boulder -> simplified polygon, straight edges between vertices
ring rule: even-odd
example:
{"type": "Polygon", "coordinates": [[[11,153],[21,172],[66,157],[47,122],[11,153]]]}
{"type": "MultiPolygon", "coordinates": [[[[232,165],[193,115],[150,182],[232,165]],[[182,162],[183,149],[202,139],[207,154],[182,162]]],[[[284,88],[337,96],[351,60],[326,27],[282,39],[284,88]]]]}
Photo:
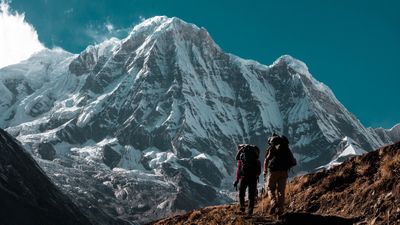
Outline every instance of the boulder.
{"type": "Polygon", "coordinates": [[[117,166],[120,161],[122,157],[121,154],[108,145],[105,145],[102,149],[102,159],[105,164],[112,169],[117,166]]]}

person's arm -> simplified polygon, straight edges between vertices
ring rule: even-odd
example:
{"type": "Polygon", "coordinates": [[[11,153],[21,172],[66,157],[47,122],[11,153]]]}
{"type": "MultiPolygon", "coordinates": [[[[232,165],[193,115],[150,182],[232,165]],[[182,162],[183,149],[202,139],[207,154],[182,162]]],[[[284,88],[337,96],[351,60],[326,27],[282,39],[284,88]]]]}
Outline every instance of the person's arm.
{"type": "Polygon", "coordinates": [[[240,159],[241,150],[238,150],[236,156],[236,160],[239,161],[240,159]]]}
{"type": "Polygon", "coordinates": [[[269,146],[266,150],[265,152],[263,165],[264,169],[263,171],[264,175],[268,173],[268,160],[269,162],[268,157],[272,146],[269,146]]]}
{"type": "Polygon", "coordinates": [[[276,148],[273,146],[272,145],[269,149],[268,154],[266,158],[267,161],[271,160],[274,155],[276,152],[276,148]]]}
{"type": "Polygon", "coordinates": [[[264,168],[264,174],[267,174],[268,170],[268,161],[266,157],[264,160],[264,166],[263,164],[264,168]]]}
{"type": "Polygon", "coordinates": [[[237,192],[237,188],[240,178],[241,178],[240,175],[240,168],[241,164],[240,160],[238,160],[236,174],[236,179],[233,184],[233,185],[235,188],[237,192]]]}
{"type": "Polygon", "coordinates": [[[257,160],[258,166],[257,177],[260,176],[261,172],[261,164],[260,160],[257,160]]]}
{"type": "Polygon", "coordinates": [[[240,144],[238,147],[238,150],[236,156],[236,160],[240,160],[240,155],[243,151],[243,145],[240,144]]]}
{"type": "Polygon", "coordinates": [[[240,174],[241,161],[239,160],[238,159],[236,174],[236,181],[239,181],[241,177],[240,174]]]}

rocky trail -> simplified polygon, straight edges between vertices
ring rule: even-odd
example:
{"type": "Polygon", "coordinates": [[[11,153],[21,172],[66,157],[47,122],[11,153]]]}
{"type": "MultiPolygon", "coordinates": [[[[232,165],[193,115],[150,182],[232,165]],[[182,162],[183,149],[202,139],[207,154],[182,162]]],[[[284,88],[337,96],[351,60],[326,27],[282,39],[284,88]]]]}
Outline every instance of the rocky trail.
{"type": "Polygon", "coordinates": [[[358,218],[348,218],[336,216],[322,215],[309,213],[289,212],[279,216],[269,215],[266,209],[269,208],[265,206],[264,213],[260,205],[257,205],[255,214],[251,217],[249,217],[245,214],[238,213],[239,208],[237,204],[233,205],[209,207],[202,209],[193,211],[187,214],[174,216],[169,218],[152,223],[154,225],[160,225],[175,224],[179,225],[200,224],[209,224],[211,225],[216,224],[251,225],[300,225],[304,224],[311,225],[318,225],[322,224],[327,225],[331,225],[342,224],[340,225],[353,224],[358,218]]]}

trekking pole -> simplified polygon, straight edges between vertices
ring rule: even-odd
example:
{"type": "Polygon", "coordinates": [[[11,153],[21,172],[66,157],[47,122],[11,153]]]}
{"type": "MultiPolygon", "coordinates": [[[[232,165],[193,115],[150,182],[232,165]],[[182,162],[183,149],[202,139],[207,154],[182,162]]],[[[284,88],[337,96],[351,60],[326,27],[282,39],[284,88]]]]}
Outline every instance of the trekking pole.
{"type": "Polygon", "coordinates": [[[264,203],[265,203],[263,198],[261,199],[262,203],[261,215],[264,216],[264,203]]]}
{"type": "Polygon", "coordinates": [[[236,193],[236,202],[239,203],[239,196],[237,190],[236,193]]]}
{"type": "Polygon", "coordinates": [[[266,211],[265,206],[266,208],[265,201],[266,197],[268,196],[267,183],[267,174],[264,173],[264,182],[263,186],[264,190],[263,197],[262,212],[263,215],[265,215],[266,211]]]}
{"type": "MultiPolygon", "coordinates": [[[[240,208],[240,199],[238,191],[236,191],[236,199],[239,210],[240,208]]],[[[237,210],[237,209],[236,208],[236,210],[237,210]]]]}
{"type": "Polygon", "coordinates": [[[287,184],[287,186],[286,184],[288,191],[289,203],[289,207],[288,208],[292,210],[290,211],[294,211],[292,209],[292,199],[290,187],[289,185],[290,185],[289,179],[286,180],[287,184]]]}

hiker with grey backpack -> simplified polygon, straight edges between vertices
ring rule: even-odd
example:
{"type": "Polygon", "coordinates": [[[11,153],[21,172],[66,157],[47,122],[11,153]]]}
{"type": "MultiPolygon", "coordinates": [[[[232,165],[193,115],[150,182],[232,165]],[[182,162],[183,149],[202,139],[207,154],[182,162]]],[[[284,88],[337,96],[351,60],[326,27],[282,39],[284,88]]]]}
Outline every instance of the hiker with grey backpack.
{"type": "Polygon", "coordinates": [[[264,164],[264,174],[268,174],[267,179],[267,192],[271,199],[271,205],[270,214],[276,214],[281,215],[284,211],[285,193],[286,183],[288,176],[288,171],[297,164],[296,160],[293,155],[289,147],[289,142],[287,137],[274,134],[268,139],[268,144],[269,146],[266,152],[264,164]]]}
{"type": "Polygon", "coordinates": [[[261,164],[259,160],[259,148],[253,145],[242,144],[238,146],[238,151],[236,157],[238,164],[236,174],[236,181],[234,182],[234,186],[237,190],[239,184],[239,192],[240,212],[243,213],[245,212],[245,198],[246,188],[248,191],[248,206],[247,215],[250,216],[254,213],[253,212],[257,190],[257,185],[259,176],[261,172],[261,164]]]}

